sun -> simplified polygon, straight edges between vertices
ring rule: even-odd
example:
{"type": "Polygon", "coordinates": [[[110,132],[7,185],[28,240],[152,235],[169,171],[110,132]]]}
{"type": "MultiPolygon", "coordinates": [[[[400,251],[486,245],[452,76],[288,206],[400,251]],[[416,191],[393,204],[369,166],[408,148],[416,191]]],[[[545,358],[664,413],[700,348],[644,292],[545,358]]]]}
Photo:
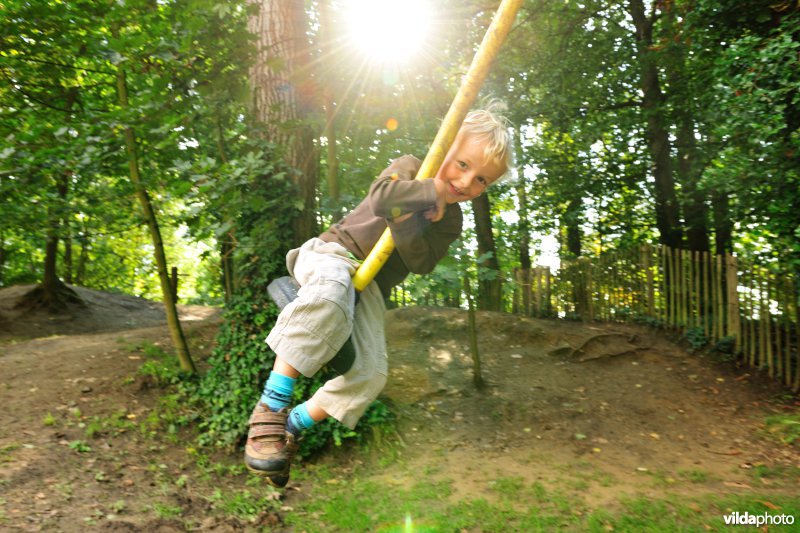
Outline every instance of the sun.
{"type": "Polygon", "coordinates": [[[357,51],[375,63],[404,63],[414,58],[421,50],[429,33],[431,12],[428,2],[424,0],[344,0],[344,6],[346,21],[346,33],[348,41],[357,51]]]}

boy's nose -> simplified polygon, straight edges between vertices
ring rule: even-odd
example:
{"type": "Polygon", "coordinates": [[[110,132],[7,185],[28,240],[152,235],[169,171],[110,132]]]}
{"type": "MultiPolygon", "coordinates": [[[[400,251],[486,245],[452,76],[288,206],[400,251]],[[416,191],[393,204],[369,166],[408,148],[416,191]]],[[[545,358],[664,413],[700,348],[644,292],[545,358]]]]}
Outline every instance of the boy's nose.
{"type": "Polygon", "coordinates": [[[468,173],[464,175],[460,181],[460,188],[463,190],[470,190],[475,181],[475,177],[473,173],[468,173]]]}

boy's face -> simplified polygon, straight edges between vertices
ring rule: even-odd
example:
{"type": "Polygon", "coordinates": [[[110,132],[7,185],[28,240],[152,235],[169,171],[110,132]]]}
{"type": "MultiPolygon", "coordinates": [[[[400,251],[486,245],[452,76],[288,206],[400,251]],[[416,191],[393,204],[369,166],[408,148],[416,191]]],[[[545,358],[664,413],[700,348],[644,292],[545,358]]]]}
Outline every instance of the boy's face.
{"type": "Polygon", "coordinates": [[[444,183],[447,204],[468,201],[482,194],[486,188],[499,178],[506,170],[505,165],[496,161],[485,161],[484,150],[485,143],[459,134],[447,154],[439,170],[434,179],[444,183]]]}

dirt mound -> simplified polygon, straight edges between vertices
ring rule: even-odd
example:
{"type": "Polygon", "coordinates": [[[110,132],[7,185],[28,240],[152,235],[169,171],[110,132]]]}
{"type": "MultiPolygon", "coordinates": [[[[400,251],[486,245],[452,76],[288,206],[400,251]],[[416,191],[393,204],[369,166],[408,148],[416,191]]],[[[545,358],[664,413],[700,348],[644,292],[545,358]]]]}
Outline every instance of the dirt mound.
{"type": "MultiPolygon", "coordinates": [[[[42,310],[25,310],[17,308],[17,304],[24,295],[35,288],[35,285],[17,285],[0,290],[0,340],[34,338],[56,335],[109,332],[154,326],[164,323],[165,319],[163,304],[124,294],[99,291],[71,285],[69,287],[79,295],[84,305],[69,305],[64,312],[52,314],[42,310]]],[[[206,318],[217,312],[212,307],[190,306],[178,306],[182,320],[196,320],[206,318]]]]}
{"type": "MultiPolygon", "coordinates": [[[[481,392],[473,384],[473,363],[469,347],[465,312],[457,309],[411,308],[387,312],[390,374],[385,394],[402,413],[403,431],[410,449],[409,471],[423,471],[433,449],[441,460],[437,477],[461,479],[457,497],[474,496],[486,487],[482,480],[506,476],[553,485],[578,463],[596,480],[615,479],[613,492],[598,482],[592,486],[590,501],[603,506],[626,494],[641,493],[642,480],[657,476],[675,480],[697,470],[715,481],[717,490],[748,485],[747,466],[766,460],[791,467],[800,461],[795,449],[775,451],[773,444],[757,436],[765,416],[763,400],[781,395],[781,386],[734,367],[689,353],[659,331],[623,324],[590,324],[553,320],[539,320],[488,312],[477,313],[482,376],[489,386],[481,392]]],[[[404,478],[402,473],[387,472],[381,475],[404,478]]]]}

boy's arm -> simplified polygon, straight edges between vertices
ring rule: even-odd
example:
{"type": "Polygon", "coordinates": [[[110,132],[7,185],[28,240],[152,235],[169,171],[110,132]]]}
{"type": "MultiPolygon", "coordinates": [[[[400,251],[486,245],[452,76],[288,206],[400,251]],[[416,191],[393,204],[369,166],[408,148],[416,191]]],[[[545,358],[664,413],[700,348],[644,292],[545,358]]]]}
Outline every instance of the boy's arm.
{"type": "Polygon", "coordinates": [[[406,155],[395,160],[385,169],[373,183],[368,194],[368,199],[371,211],[376,216],[388,219],[396,219],[410,213],[430,210],[437,207],[438,194],[432,179],[414,180],[421,162],[412,156],[406,155]]]}
{"type": "Polygon", "coordinates": [[[448,214],[439,223],[432,223],[422,214],[415,213],[407,219],[401,221],[393,220],[387,220],[398,253],[408,269],[413,273],[422,274],[430,273],[442,258],[447,254],[450,244],[461,234],[462,224],[462,215],[460,209],[457,205],[449,206],[448,214]]]}
{"type": "Polygon", "coordinates": [[[391,231],[397,251],[409,271],[420,274],[429,273],[446,254],[450,244],[461,234],[462,216],[460,208],[454,205],[446,212],[447,207],[442,200],[443,195],[437,190],[433,179],[414,180],[421,163],[415,157],[406,155],[393,161],[372,184],[368,197],[371,210],[375,216],[385,218],[391,231]]]}

